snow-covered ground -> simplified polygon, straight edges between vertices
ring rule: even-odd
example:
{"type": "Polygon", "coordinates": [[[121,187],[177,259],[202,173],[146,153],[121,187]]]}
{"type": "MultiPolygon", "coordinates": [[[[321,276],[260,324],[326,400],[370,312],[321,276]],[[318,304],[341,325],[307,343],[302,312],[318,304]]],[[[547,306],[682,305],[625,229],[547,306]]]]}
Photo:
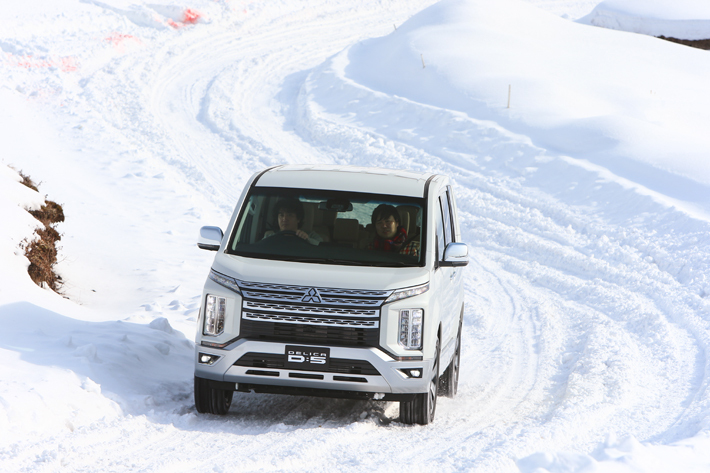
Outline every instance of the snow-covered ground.
{"type": "Polygon", "coordinates": [[[188,4],[164,0],[27,0],[4,5],[0,13],[0,315],[0,471],[424,471],[621,472],[710,471],[710,138],[709,53],[656,39],[634,25],[669,25],[682,35],[710,33],[708,10],[701,1],[473,0],[194,0],[188,4]],[[440,399],[435,423],[427,427],[399,425],[396,404],[238,393],[227,417],[196,415],[192,398],[193,332],[201,291],[213,255],[195,247],[200,225],[225,225],[246,180],[254,172],[276,163],[339,163],[442,172],[454,176],[464,238],[470,246],[460,394],[454,399],[440,399]],[[64,298],[32,284],[21,247],[39,224],[24,209],[37,209],[45,196],[64,205],[60,261],[64,298]],[[23,186],[10,165],[40,182],[40,195],[23,186]],[[592,12],[613,17],[605,24],[589,21],[592,12]]]}

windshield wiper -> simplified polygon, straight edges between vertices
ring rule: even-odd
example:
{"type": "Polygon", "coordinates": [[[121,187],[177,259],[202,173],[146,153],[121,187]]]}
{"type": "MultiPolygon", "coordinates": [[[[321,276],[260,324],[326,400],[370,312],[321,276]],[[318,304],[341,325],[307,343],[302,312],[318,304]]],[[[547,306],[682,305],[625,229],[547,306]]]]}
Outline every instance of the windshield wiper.
{"type": "Polygon", "coordinates": [[[357,266],[384,267],[403,267],[416,266],[409,263],[398,261],[359,261],[339,259],[329,258],[314,258],[309,260],[309,262],[317,262],[331,264],[356,265],[357,266]]]}
{"type": "Polygon", "coordinates": [[[416,264],[398,261],[377,261],[368,263],[370,266],[381,267],[414,267],[418,265],[416,264]]]}
{"type": "Polygon", "coordinates": [[[370,266],[369,262],[362,262],[358,261],[348,260],[329,258],[302,258],[293,258],[293,261],[314,263],[337,264],[352,265],[361,266],[370,266]]]}

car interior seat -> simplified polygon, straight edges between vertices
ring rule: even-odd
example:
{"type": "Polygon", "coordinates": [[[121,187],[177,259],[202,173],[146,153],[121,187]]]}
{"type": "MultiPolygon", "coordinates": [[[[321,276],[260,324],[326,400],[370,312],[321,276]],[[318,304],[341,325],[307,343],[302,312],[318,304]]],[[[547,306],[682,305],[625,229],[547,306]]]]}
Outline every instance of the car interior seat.
{"type": "Polygon", "coordinates": [[[336,218],[334,222],[333,235],[333,240],[340,245],[345,246],[351,246],[354,248],[358,248],[359,234],[359,223],[357,219],[336,218]]]}
{"type": "Polygon", "coordinates": [[[407,205],[398,205],[397,209],[401,219],[401,225],[404,226],[407,232],[407,240],[420,240],[420,222],[418,222],[419,208],[415,206],[407,205]],[[402,222],[407,222],[406,225],[402,222]]]}

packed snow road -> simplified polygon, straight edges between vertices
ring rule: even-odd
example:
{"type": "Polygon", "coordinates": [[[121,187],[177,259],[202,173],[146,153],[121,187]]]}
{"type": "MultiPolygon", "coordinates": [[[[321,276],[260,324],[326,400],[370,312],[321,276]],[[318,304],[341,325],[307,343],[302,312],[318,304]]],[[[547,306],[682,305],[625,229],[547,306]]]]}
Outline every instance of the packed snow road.
{"type": "MultiPolygon", "coordinates": [[[[0,336],[0,347],[24,353],[21,360],[59,369],[66,385],[87,393],[86,405],[52,408],[50,373],[37,390],[37,416],[6,416],[20,434],[0,444],[0,469],[8,471],[400,471],[517,471],[516,460],[546,449],[591,453],[602,444],[618,447],[614,435],[667,444],[707,431],[710,408],[708,348],[710,344],[710,225],[702,208],[696,214],[668,205],[667,201],[585,160],[536,145],[535,137],[516,134],[493,120],[442,106],[435,89],[378,90],[372,79],[385,64],[374,60],[378,47],[406,44],[402,23],[434,1],[335,1],[313,2],[203,2],[204,19],[179,29],[154,27],[155,15],[177,22],[172,5],[139,9],[86,1],[84,18],[97,20],[87,36],[102,28],[128,32],[128,50],[104,60],[95,50],[83,50],[86,68],[38,106],[46,107],[67,141],[91,154],[93,161],[68,152],[63,163],[68,183],[80,187],[94,179],[100,203],[81,202],[98,221],[76,215],[82,237],[65,237],[67,293],[100,319],[126,322],[69,323],[57,313],[34,313],[29,320],[53,330],[14,323],[12,335],[0,336]],[[437,171],[453,177],[464,237],[472,258],[466,270],[466,297],[460,389],[456,399],[440,398],[433,425],[409,427],[397,423],[397,404],[236,393],[230,413],[224,417],[196,415],[192,398],[191,331],[210,255],[195,250],[196,229],[201,225],[224,225],[250,174],[277,163],[334,163],[437,171]],[[105,254],[94,244],[83,259],[78,258],[87,242],[104,238],[116,248],[105,254]],[[114,269],[103,286],[92,266],[114,269]],[[125,297],[102,298],[112,284],[121,288],[125,297]],[[99,229],[105,225],[127,230],[105,237],[99,229]],[[386,35],[390,44],[358,41],[386,35]],[[47,428],[35,433],[32,421],[47,428]],[[98,292],[86,291],[91,279],[98,292]],[[160,243],[154,235],[169,232],[160,243]]],[[[60,80],[56,70],[18,72],[12,78],[18,86],[60,80]]],[[[84,40],[79,21],[66,23],[68,43],[84,40]]],[[[59,182],[49,196],[79,203],[77,195],[62,196],[59,182]]],[[[410,51],[419,72],[428,73],[417,53],[410,51]]],[[[57,399],[71,398],[69,387],[57,399]]]]}

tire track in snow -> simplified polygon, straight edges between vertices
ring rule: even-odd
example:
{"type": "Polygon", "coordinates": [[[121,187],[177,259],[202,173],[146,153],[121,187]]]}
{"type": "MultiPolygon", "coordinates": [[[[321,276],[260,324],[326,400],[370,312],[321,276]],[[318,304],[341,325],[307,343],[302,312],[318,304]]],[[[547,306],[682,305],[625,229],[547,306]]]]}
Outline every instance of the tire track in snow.
{"type": "MultiPolygon", "coordinates": [[[[15,450],[17,470],[66,456],[68,469],[174,469],[331,471],[335,464],[343,471],[397,469],[416,462],[440,471],[515,470],[513,459],[550,446],[588,451],[610,430],[667,443],[687,431],[683,425],[700,425],[708,408],[708,300],[700,275],[707,270],[708,227],[662,207],[562,157],[550,156],[495,124],[372,91],[350,82],[327,65],[307,75],[304,71],[356,39],[388,30],[393,16],[403,18],[423,5],[374,2],[354,7],[346,2],[325,2],[322,9],[291,7],[280,1],[271,11],[265,5],[252,21],[226,22],[222,28],[183,30],[144,52],[128,56],[94,75],[85,88],[84,100],[105,118],[100,122],[147,151],[192,194],[207,197],[228,213],[249,173],[273,162],[321,161],[433,170],[456,176],[459,205],[466,240],[473,248],[467,283],[462,391],[456,400],[441,399],[435,424],[426,428],[379,425],[374,419],[378,404],[263,396],[236,395],[234,408],[226,418],[196,417],[185,399],[112,422],[105,421],[15,450]],[[592,205],[595,187],[603,185],[606,194],[637,209],[632,218],[613,201],[592,205]],[[130,458],[147,447],[153,454],[139,467],[130,458]],[[92,464],[79,459],[86,444],[102,453],[91,456],[92,464]],[[588,434],[574,437],[579,422],[589,422],[588,434]],[[687,235],[672,235],[679,221],[686,222],[687,235]],[[574,176],[574,182],[555,182],[558,175],[574,176]],[[303,81],[302,94],[292,96],[303,81]],[[400,448],[423,444],[423,449],[400,448]]],[[[393,418],[397,411],[388,406],[384,414],[393,418]]]]}
{"type": "MultiPolygon", "coordinates": [[[[288,77],[315,65],[352,42],[388,30],[393,20],[399,22],[433,1],[413,2],[369,2],[354,6],[347,2],[326,2],[321,5],[281,2],[276,7],[263,7],[262,16],[225,24],[221,28],[181,29],[176,38],[155,49],[125,57],[119,67],[125,74],[97,74],[93,81],[96,87],[110,89],[112,83],[130,91],[113,98],[113,108],[127,112],[130,116],[112,120],[116,123],[138,122],[141,126],[126,130],[126,134],[147,147],[173,170],[181,170],[188,185],[207,195],[226,212],[230,211],[250,173],[271,165],[286,162],[330,162],[329,156],[324,156],[286,129],[276,97],[288,77]],[[151,84],[148,96],[141,90],[145,83],[151,84]]],[[[92,105],[101,108],[100,100],[92,105]]]]}
{"type": "MultiPolygon", "coordinates": [[[[350,80],[345,73],[347,49],[310,74],[299,100],[301,111],[300,133],[336,155],[341,162],[359,164],[379,162],[388,167],[407,167],[456,175],[458,201],[465,240],[500,267],[491,271],[505,279],[513,277],[531,298],[509,290],[513,306],[529,308],[533,300],[547,310],[539,315],[542,320],[553,317],[572,318],[569,326],[543,328],[541,333],[532,332],[533,323],[513,317],[513,329],[539,340],[562,338],[543,358],[541,371],[557,381],[546,387],[520,392],[511,389],[508,409],[523,418],[533,413],[540,391],[551,391],[550,411],[533,425],[531,436],[557,437],[556,448],[592,449],[608,432],[634,435],[642,439],[669,442],[687,435],[687,430],[674,427],[679,423],[702,423],[702,410],[708,406],[707,383],[708,316],[710,307],[704,293],[702,276],[683,285],[683,275],[668,261],[681,256],[684,264],[694,266],[696,274],[707,270],[708,224],[657,203],[565,157],[555,157],[490,122],[480,121],[455,112],[374,91],[350,80]],[[620,202],[591,207],[588,195],[601,188],[620,202]],[[564,438],[564,433],[578,432],[577,424],[570,421],[581,416],[589,425],[589,433],[581,438],[564,438]],[[690,233],[674,236],[671,228],[683,220],[690,233]],[[649,256],[648,247],[661,248],[662,263],[649,256]],[[635,204],[637,212],[618,212],[622,202],[635,204]],[[555,176],[572,176],[578,180],[565,190],[564,181],[555,176]],[[696,260],[688,242],[701,242],[696,260]],[[513,407],[529,404],[531,411],[523,413],[513,407]],[[679,253],[662,252],[673,246],[679,247],[679,253]],[[669,233],[656,235],[658,228],[669,233]]],[[[506,390],[498,365],[489,381],[492,389],[506,390]]],[[[509,441],[511,451],[533,451],[523,442],[509,441]]],[[[523,375],[518,374],[520,383],[527,384],[523,375]]]]}

